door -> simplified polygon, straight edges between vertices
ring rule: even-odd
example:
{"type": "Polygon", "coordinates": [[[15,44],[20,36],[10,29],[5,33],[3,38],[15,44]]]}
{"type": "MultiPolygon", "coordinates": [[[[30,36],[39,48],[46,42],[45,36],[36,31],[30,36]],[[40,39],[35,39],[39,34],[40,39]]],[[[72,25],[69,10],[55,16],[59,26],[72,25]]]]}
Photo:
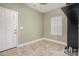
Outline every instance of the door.
{"type": "Polygon", "coordinates": [[[17,46],[17,41],[18,41],[17,39],[18,35],[17,37],[18,32],[17,28],[18,30],[18,12],[17,12],[13,10],[8,9],[0,7],[0,51],[2,51],[8,49],[13,48],[17,46]]]}

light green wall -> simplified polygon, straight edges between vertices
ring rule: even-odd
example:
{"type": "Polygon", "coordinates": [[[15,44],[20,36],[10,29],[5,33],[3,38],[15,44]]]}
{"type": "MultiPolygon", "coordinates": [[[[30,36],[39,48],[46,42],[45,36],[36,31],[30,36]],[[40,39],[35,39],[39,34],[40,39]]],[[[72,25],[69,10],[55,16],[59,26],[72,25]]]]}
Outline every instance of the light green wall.
{"type": "Polygon", "coordinates": [[[18,11],[19,15],[18,13],[18,17],[19,25],[18,23],[19,27],[18,28],[20,28],[20,26],[23,26],[25,28],[22,30],[19,29],[19,33],[18,32],[19,36],[19,44],[33,40],[38,39],[44,37],[51,38],[49,39],[58,40],[64,42],[68,41],[67,40],[67,21],[66,17],[60,8],[53,10],[49,12],[43,14],[26,6],[23,4],[18,3],[20,4],[15,3],[17,4],[11,3],[3,3],[5,4],[1,3],[0,2],[0,7],[3,7],[11,9],[18,11]],[[50,18],[54,16],[58,16],[56,15],[60,15],[64,18],[62,18],[63,20],[62,24],[63,24],[62,32],[62,36],[58,36],[54,36],[50,34],[51,29],[50,26],[51,25],[50,22],[50,18]],[[57,37],[57,39],[55,38],[57,37]]]}
{"type": "Polygon", "coordinates": [[[58,40],[63,42],[67,42],[67,19],[63,12],[60,8],[53,10],[44,14],[44,31],[43,29],[44,33],[43,32],[44,37],[45,37],[49,38],[53,40],[58,40]],[[51,27],[50,18],[55,16],[62,16],[62,36],[59,36],[51,35],[51,27]]]}
{"type": "Polygon", "coordinates": [[[4,4],[0,3],[0,7],[3,7],[11,9],[18,11],[19,14],[18,15],[19,27],[22,26],[25,28],[22,30],[19,29],[19,44],[30,41],[31,40],[42,38],[43,34],[43,14],[28,7],[23,4],[18,3],[20,4],[15,4],[11,3],[10,5],[10,3],[6,3],[6,5],[4,2],[4,4]]]}

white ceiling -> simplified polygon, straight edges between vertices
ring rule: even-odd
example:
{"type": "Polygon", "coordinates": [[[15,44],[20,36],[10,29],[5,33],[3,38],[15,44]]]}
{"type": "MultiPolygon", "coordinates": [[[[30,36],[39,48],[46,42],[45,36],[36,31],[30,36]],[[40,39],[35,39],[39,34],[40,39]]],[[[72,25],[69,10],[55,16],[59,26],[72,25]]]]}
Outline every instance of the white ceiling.
{"type": "Polygon", "coordinates": [[[39,4],[41,3],[26,3],[24,4],[34,9],[44,13],[55,9],[58,8],[65,6],[67,5],[64,3],[47,3],[44,5],[39,4]]]}

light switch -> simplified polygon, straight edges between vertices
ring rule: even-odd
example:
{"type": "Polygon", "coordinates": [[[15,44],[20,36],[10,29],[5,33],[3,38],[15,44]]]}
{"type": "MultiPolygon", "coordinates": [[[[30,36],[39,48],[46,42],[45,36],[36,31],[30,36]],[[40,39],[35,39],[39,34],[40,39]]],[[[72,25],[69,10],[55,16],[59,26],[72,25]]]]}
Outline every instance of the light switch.
{"type": "Polygon", "coordinates": [[[20,29],[23,30],[23,26],[20,26],[20,29]]]}

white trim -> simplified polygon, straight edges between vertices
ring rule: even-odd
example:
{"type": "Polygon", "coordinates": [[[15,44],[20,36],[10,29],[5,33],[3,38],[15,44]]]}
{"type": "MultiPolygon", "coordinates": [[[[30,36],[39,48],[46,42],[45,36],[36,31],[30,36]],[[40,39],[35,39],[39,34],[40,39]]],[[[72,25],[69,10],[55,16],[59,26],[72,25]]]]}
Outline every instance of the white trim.
{"type": "Polygon", "coordinates": [[[45,40],[53,42],[64,45],[68,45],[65,43],[60,41],[54,40],[47,38],[42,38],[34,40],[33,40],[19,45],[17,45],[17,47],[21,47],[26,45],[31,44],[38,42],[42,40],[45,40]]]}
{"type": "Polygon", "coordinates": [[[19,41],[18,37],[19,37],[18,33],[19,29],[18,28],[19,28],[18,23],[18,12],[16,10],[17,14],[17,23],[16,21],[17,25],[17,33],[16,36],[17,34],[16,41],[16,47],[18,47],[19,42],[17,41],[19,41]]]}
{"type": "Polygon", "coordinates": [[[26,45],[35,43],[40,41],[44,39],[42,38],[34,40],[21,44],[16,47],[21,47],[26,45]]]}
{"type": "Polygon", "coordinates": [[[47,40],[53,42],[64,45],[66,45],[68,44],[60,41],[59,41],[47,38],[42,38],[45,40],[47,40]]]}

